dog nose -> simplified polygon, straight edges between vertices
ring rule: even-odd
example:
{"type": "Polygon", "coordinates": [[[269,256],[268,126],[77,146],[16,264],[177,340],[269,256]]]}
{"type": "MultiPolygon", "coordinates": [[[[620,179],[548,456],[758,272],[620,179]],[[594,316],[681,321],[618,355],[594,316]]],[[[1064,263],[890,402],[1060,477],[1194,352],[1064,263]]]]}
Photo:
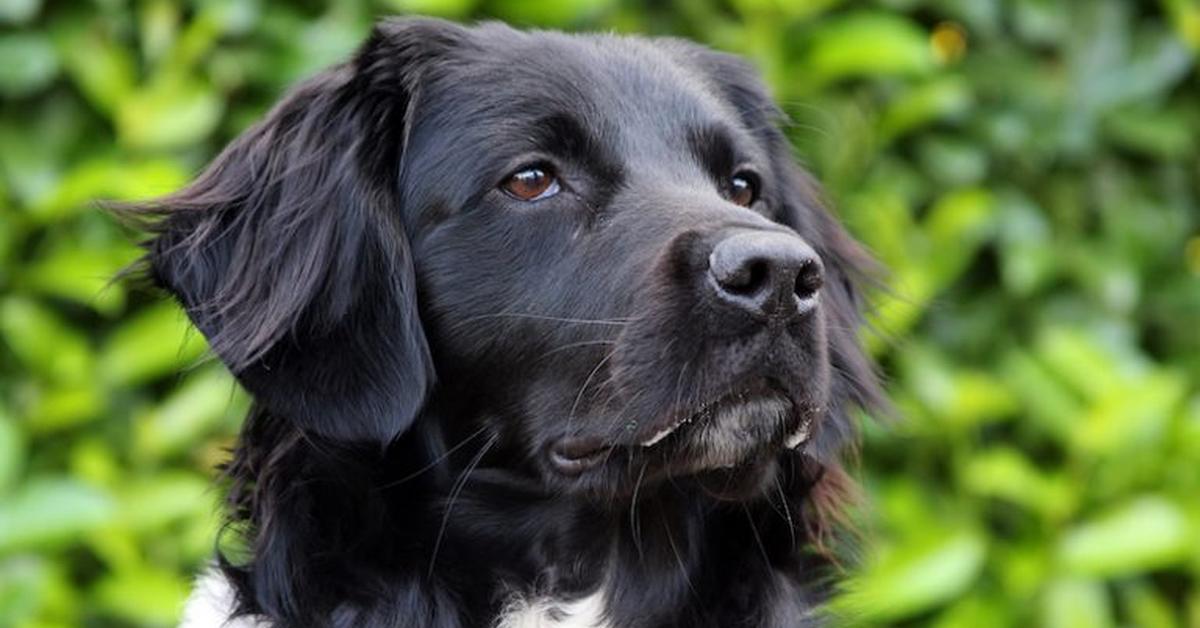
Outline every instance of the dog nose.
{"type": "Polygon", "coordinates": [[[709,256],[709,276],[715,288],[717,298],[756,315],[790,317],[802,314],[815,307],[817,294],[823,283],[823,265],[817,253],[803,240],[796,236],[770,231],[745,231],[726,237],[718,242],[709,256]]]}

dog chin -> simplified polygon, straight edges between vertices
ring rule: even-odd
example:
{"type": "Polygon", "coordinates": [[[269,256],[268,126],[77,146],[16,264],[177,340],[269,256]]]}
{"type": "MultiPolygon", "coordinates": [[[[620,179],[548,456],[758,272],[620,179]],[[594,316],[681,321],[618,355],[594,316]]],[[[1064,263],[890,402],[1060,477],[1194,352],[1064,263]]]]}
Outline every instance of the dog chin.
{"type": "Polygon", "coordinates": [[[743,399],[731,403],[723,404],[714,410],[710,419],[698,427],[687,450],[692,453],[689,458],[697,471],[706,469],[733,468],[744,462],[774,440],[779,426],[786,422],[793,406],[789,400],[779,394],[760,397],[743,399]]]}
{"type": "Polygon", "coordinates": [[[711,497],[724,501],[743,501],[761,496],[774,484],[780,456],[797,455],[803,450],[811,428],[813,417],[800,411],[789,398],[780,393],[736,394],[710,405],[693,417],[674,426],[666,436],[660,436],[642,448],[652,450],[656,446],[665,447],[669,461],[653,475],[669,478],[674,482],[688,478],[711,497]]]}

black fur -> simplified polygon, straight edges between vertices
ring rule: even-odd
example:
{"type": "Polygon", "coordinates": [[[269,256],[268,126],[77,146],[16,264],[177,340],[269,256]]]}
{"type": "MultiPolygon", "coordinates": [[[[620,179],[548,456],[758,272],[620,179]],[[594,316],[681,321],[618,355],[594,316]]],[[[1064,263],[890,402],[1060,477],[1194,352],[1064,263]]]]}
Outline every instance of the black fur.
{"type": "Polygon", "coordinates": [[[361,626],[488,627],[513,595],[579,596],[603,588],[614,627],[796,626],[816,622],[831,574],[827,542],[852,488],[839,460],[855,437],[850,411],[882,401],[875,377],[856,340],[860,307],[857,288],[871,264],[822,204],[815,185],[794,163],[775,108],[748,64],[679,40],[516,31],[495,23],[464,27],[430,19],[383,21],[353,59],[298,86],[260,123],[232,143],[194,183],[172,196],[121,211],[152,231],[146,262],[156,282],[177,296],[219,356],[256,400],[228,469],[230,529],[244,537],[249,556],[221,563],[238,590],[241,613],[264,615],[281,627],[361,626]],[[809,242],[826,269],[819,310],[801,319],[763,323],[711,300],[701,280],[713,245],[732,230],[783,233],[809,242]],[[786,397],[796,415],[764,427],[753,455],[731,468],[705,468],[703,447],[680,433],[649,449],[636,444],[671,421],[731,393],[765,386],[786,397]],[[553,198],[526,204],[497,189],[505,177],[529,162],[553,166],[565,189],[553,198]],[[563,473],[549,453],[566,441],[602,446],[604,462],[580,474],[563,473]],[[761,199],[747,210],[721,195],[733,169],[749,166],[761,182],[761,199]],[[782,449],[783,431],[812,420],[813,437],[801,451],[782,449]]]}

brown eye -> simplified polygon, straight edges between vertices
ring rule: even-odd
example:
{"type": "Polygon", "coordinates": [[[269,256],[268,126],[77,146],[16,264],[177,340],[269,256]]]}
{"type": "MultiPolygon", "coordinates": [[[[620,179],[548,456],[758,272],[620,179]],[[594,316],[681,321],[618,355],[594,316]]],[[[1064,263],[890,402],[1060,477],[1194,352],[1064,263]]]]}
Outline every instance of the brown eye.
{"type": "Polygon", "coordinates": [[[557,179],[547,167],[533,166],[521,170],[513,174],[501,184],[502,190],[510,196],[521,201],[532,201],[541,200],[553,196],[559,192],[560,187],[557,179]]]}
{"type": "Polygon", "coordinates": [[[729,182],[729,200],[734,203],[744,207],[748,207],[754,203],[758,197],[758,181],[756,176],[750,173],[743,172],[734,175],[729,182]]]}

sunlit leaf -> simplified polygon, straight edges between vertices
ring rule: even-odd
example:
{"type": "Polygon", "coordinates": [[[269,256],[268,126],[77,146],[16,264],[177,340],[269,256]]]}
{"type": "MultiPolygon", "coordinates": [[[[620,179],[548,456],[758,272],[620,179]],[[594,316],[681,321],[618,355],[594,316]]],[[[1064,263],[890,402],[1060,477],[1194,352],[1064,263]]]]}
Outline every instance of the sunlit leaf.
{"type": "Polygon", "coordinates": [[[81,162],[65,173],[61,181],[53,192],[31,208],[30,212],[37,220],[45,222],[58,221],[79,213],[98,210],[99,201],[139,200],[164,195],[179,189],[187,180],[188,172],[178,164],[165,159],[131,162],[109,158],[81,162]]]}
{"type": "Polygon", "coordinates": [[[877,76],[926,74],[934,69],[935,63],[926,34],[914,23],[903,17],[880,12],[858,12],[830,19],[812,34],[804,67],[817,78],[826,80],[865,75],[877,76]]]}
{"type": "Polygon", "coordinates": [[[55,575],[52,566],[44,559],[26,555],[6,558],[0,558],[0,618],[13,626],[18,626],[34,617],[46,603],[54,584],[55,575]]]}
{"type": "Polygon", "coordinates": [[[97,382],[86,379],[67,383],[52,383],[46,382],[35,384],[23,391],[20,408],[27,428],[31,433],[40,434],[63,430],[103,416],[106,409],[104,396],[97,382]]]}
{"type": "Polygon", "coordinates": [[[23,469],[27,451],[24,439],[14,419],[4,408],[0,405],[0,496],[2,496],[15,484],[23,469]]]}
{"type": "Polygon", "coordinates": [[[1002,499],[1028,508],[1052,519],[1060,519],[1074,509],[1076,497],[1069,484],[1061,478],[1055,477],[1041,471],[1019,452],[1010,448],[998,448],[976,453],[971,456],[963,472],[963,480],[968,489],[981,495],[1002,499]]]}
{"type": "Polygon", "coordinates": [[[112,282],[119,271],[138,257],[141,253],[132,245],[100,249],[64,248],[46,257],[36,260],[24,269],[19,280],[23,286],[37,292],[71,300],[106,314],[114,314],[124,306],[124,288],[112,282]]]}
{"type": "Polygon", "coordinates": [[[222,369],[210,368],[191,376],[176,390],[156,407],[139,418],[135,425],[134,450],[141,456],[156,458],[177,453],[195,445],[207,433],[213,430],[221,420],[244,406],[231,377],[222,369]]]}
{"type": "Polygon", "coordinates": [[[223,110],[222,100],[210,87],[198,82],[163,81],[147,89],[133,93],[121,101],[116,118],[118,136],[121,142],[131,147],[160,149],[176,147],[193,143],[205,138],[216,128],[223,110]]]}
{"type": "Polygon", "coordinates": [[[64,478],[36,477],[27,482],[15,493],[0,502],[0,555],[13,551],[62,546],[77,542],[82,534],[109,524],[114,520],[116,509],[112,500],[107,494],[74,480],[64,478]]]}
{"type": "Polygon", "coordinates": [[[403,13],[408,13],[449,17],[461,17],[466,15],[479,4],[479,0],[380,0],[382,5],[390,9],[403,13]]]}
{"type": "Polygon", "coordinates": [[[565,0],[553,2],[530,2],[526,0],[492,0],[489,7],[499,16],[518,25],[533,26],[566,26],[583,19],[594,16],[613,5],[615,0],[565,0]]]}
{"type": "Polygon", "coordinates": [[[968,111],[973,100],[969,84],[960,77],[939,77],[912,87],[891,103],[880,118],[881,133],[886,137],[893,138],[912,131],[938,120],[960,117],[968,111]]]}
{"type": "Polygon", "coordinates": [[[192,327],[183,313],[175,304],[164,301],[144,309],[124,323],[109,336],[100,353],[100,372],[111,382],[122,384],[138,383],[177,372],[193,364],[205,352],[207,345],[202,335],[192,327]]]}
{"type": "Polygon", "coordinates": [[[31,299],[15,296],[11,296],[0,301],[0,336],[27,367],[47,377],[62,381],[78,381],[86,378],[91,368],[92,356],[87,339],[63,320],[57,312],[31,299]]]}
{"type": "Polygon", "coordinates": [[[986,554],[986,542],[979,533],[963,530],[926,539],[922,544],[901,548],[882,558],[881,562],[869,566],[863,574],[852,579],[846,586],[847,592],[838,602],[838,608],[850,616],[877,619],[903,618],[945,603],[969,589],[982,567],[986,554]]]}
{"type": "Polygon", "coordinates": [[[188,517],[195,517],[212,510],[216,505],[215,496],[212,492],[212,485],[204,478],[192,474],[175,471],[162,473],[145,479],[138,479],[118,488],[116,493],[119,509],[119,523],[123,529],[134,531],[145,531],[188,517]]]}
{"type": "MultiPolygon", "coordinates": [[[[42,7],[42,0],[0,0],[0,22],[19,23],[25,23],[32,19],[42,7]]],[[[0,617],[4,617],[3,613],[0,613],[0,617]]]]}
{"type": "Polygon", "coordinates": [[[92,601],[96,609],[103,613],[143,625],[173,625],[177,620],[187,598],[190,587],[189,581],[176,573],[148,567],[133,570],[123,570],[105,576],[98,581],[92,592],[92,601]]]}
{"type": "Polygon", "coordinates": [[[1138,498],[1070,530],[1062,539],[1058,548],[1058,555],[1064,569],[1073,574],[1103,577],[1126,574],[1162,567],[1184,560],[1200,538],[1200,533],[1192,529],[1187,519],[1177,505],[1162,497],[1150,495],[1138,498]]]}
{"type": "Polygon", "coordinates": [[[132,51],[122,46],[102,30],[72,23],[63,28],[56,37],[59,51],[63,58],[66,71],[94,107],[110,114],[116,109],[118,102],[133,90],[136,80],[136,65],[132,51]]]}
{"type": "Polygon", "coordinates": [[[1057,580],[1048,586],[1042,602],[1042,618],[1041,625],[1047,628],[1107,628],[1114,625],[1108,596],[1101,582],[1086,580],[1057,580]]]}

